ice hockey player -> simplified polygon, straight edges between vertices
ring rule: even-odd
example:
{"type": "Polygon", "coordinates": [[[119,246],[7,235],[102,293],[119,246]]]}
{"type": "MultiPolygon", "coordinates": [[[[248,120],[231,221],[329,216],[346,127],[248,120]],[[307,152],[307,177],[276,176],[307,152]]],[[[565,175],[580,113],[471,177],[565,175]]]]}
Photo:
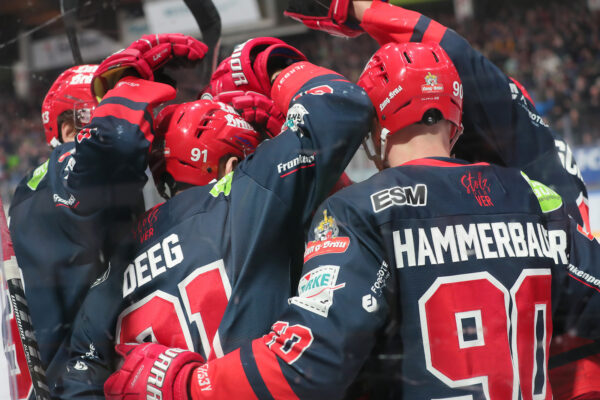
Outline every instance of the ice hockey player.
{"type": "MultiPolygon", "coordinates": [[[[144,211],[141,190],[147,179],[144,172],[149,144],[152,139],[150,112],[157,105],[175,96],[175,90],[160,83],[126,81],[99,105],[90,88],[97,65],[83,65],[70,68],[60,75],[50,89],[43,103],[42,114],[47,141],[54,148],[49,159],[26,177],[17,188],[9,211],[11,235],[17,259],[22,270],[32,320],[44,365],[48,367],[54,359],[57,349],[68,333],[76,313],[88,289],[97,277],[106,270],[106,259],[123,231],[128,231],[130,222],[144,211]]],[[[150,38],[112,57],[138,58],[140,65],[144,64],[146,76],[175,57],[193,60],[201,59],[207,47],[194,39],[184,39],[179,35],[154,35],[150,38]],[[162,50],[160,59],[152,60],[155,49],[162,50]],[[172,51],[173,43],[177,43],[178,51],[172,51]],[[161,40],[162,46],[151,40],[161,40]]],[[[51,368],[47,373],[51,380],[51,368]]]]}
{"type": "Polygon", "coordinates": [[[547,372],[550,340],[553,330],[576,329],[583,336],[600,337],[596,316],[599,308],[600,246],[566,215],[560,195],[518,170],[450,158],[451,147],[460,131],[462,100],[452,87],[462,85],[457,72],[441,46],[431,43],[386,44],[372,58],[358,81],[370,96],[378,116],[372,142],[382,171],[367,181],[350,186],[324,202],[315,216],[306,250],[303,275],[288,308],[273,325],[270,333],[216,360],[204,364],[194,353],[157,344],[121,345],[118,350],[126,356],[123,366],[104,385],[107,399],[137,399],[159,392],[162,399],[339,399],[360,371],[379,362],[369,358],[382,353],[394,359],[394,369],[385,369],[376,398],[396,399],[463,398],[483,399],[552,398],[547,372]],[[557,311],[567,317],[552,321],[557,311]],[[427,75],[432,83],[421,84],[427,75]]]}
{"type": "MultiPolygon", "coordinates": [[[[9,210],[11,235],[23,275],[30,312],[43,363],[47,366],[67,332],[79,305],[78,301],[98,273],[102,271],[99,248],[93,242],[89,244],[73,240],[80,234],[75,232],[78,225],[71,227],[79,216],[71,215],[71,207],[76,204],[64,192],[65,178],[75,162],[73,156],[75,135],[89,122],[97,102],[90,90],[91,78],[98,65],[79,65],[66,70],[57,78],[46,95],[42,104],[42,119],[47,143],[53,150],[50,158],[21,181],[16,190],[9,210]]],[[[86,230],[80,233],[83,240],[90,231],[86,230]]]]}
{"type": "MultiPolygon", "coordinates": [[[[69,346],[70,360],[55,393],[59,398],[85,398],[103,395],[103,383],[116,368],[120,359],[114,348],[115,343],[152,341],[199,352],[206,359],[211,360],[235,349],[242,343],[268,330],[273,318],[285,309],[291,290],[292,259],[303,246],[303,233],[319,203],[323,201],[369,130],[374,114],[370,101],[364,90],[333,71],[303,61],[294,63],[280,71],[265,70],[270,63],[252,63],[242,59],[244,77],[259,80],[279,109],[287,111],[287,120],[282,134],[260,144],[254,153],[243,160],[243,149],[251,150],[257,141],[247,124],[228,107],[206,100],[164,109],[157,132],[166,131],[163,141],[155,141],[151,163],[157,187],[169,200],[146,213],[135,230],[135,246],[121,249],[111,261],[111,271],[106,280],[90,290],[77,318],[69,346]],[[227,162],[218,168],[215,163],[225,155],[227,162]]],[[[267,55],[258,51],[257,60],[267,55]]],[[[253,46],[253,40],[243,46],[253,46]]]]}
{"type": "MultiPolygon", "coordinates": [[[[419,13],[379,1],[359,1],[337,0],[322,2],[290,0],[288,15],[300,20],[311,28],[325,30],[341,36],[355,36],[365,32],[383,45],[390,42],[438,42],[456,66],[464,86],[464,115],[463,120],[465,131],[453,151],[456,156],[469,161],[486,161],[523,170],[531,178],[545,183],[562,196],[566,209],[573,218],[590,233],[587,190],[570,149],[566,142],[548,126],[538,114],[531,99],[521,85],[508,77],[480,53],[472,48],[467,41],[454,31],[419,13]]],[[[589,341],[569,335],[553,337],[551,349],[550,373],[555,398],[562,400],[573,399],[580,396],[600,397],[600,356],[597,351],[598,347],[589,341]]]]}

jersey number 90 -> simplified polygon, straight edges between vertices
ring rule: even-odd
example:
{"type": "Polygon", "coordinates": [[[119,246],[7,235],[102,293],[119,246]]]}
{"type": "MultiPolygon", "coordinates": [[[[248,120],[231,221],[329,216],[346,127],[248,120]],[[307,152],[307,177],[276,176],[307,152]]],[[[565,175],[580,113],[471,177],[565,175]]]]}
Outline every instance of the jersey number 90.
{"type": "Polygon", "coordinates": [[[552,333],[551,304],[551,275],[549,269],[524,269],[516,282],[509,290],[487,272],[472,273],[438,278],[419,300],[420,320],[427,370],[452,389],[476,385],[480,385],[487,400],[519,399],[519,391],[523,400],[551,399],[547,370],[550,340],[552,333]]]}

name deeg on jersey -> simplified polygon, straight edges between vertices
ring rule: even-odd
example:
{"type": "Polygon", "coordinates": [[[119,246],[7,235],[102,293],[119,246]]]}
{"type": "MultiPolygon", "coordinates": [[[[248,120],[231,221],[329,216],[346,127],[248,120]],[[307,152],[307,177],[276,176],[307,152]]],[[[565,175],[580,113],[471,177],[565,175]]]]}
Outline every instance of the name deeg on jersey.
{"type": "Polygon", "coordinates": [[[396,264],[397,268],[444,264],[448,262],[456,262],[485,259],[528,257],[553,258],[556,263],[567,263],[567,240],[566,233],[561,230],[547,231],[541,224],[514,222],[496,222],[494,223],[479,223],[448,225],[443,227],[409,228],[393,231],[393,241],[396,264]]]}
{"type": "Polygon", "coordinates": [[[134,262],[128,265],[124,272],[123,291],[123,298],[134,292],[135,289],[142,286],[151,281],[159,275],[178,265],[185,259],[179,241],[178,235],[173,233],[151,247],[146,251],[138,255],[134,260],[134,262]]]}
{"type": "Polygon", "coordinates": [[[392,206],[400,206],[407,205],[416,207],[427,205],[427,186],[424,184],[419,184],[414,187],[400,187],[398,186],[382,190],[371,195],[371,201],[374,212],[378,213],[392,206]]]}

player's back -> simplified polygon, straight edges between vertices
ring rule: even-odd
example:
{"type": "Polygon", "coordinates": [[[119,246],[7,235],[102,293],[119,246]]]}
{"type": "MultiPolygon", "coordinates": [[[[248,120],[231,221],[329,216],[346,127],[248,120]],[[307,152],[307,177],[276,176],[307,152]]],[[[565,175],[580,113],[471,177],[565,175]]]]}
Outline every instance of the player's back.
{"type": "Polygon", "coordinates": [[[453,159],[424,159],[386,170],[367,181],[346,190],[330,202],[347,199],[351,214],[347,216],[354,226],[376,227],[374,232],[355,230],[366,248],[380,249],[384,262],[377,275],[380,286],[387,272],[391,273],[389,304],[391,313],[387,331],[395,333],[378,343],[375,353],[381,370],[393,368],[396,373],[387,375],[389,385],[378,384],[389,398],[486,398],[499,399],[512,398],[518,384],[526,397],[552,398],[547,378],[548,345],[552,334],[551,269],[560,249],[547,227],[547,219],[541,209],[548,211],[561,205],[559,197],[521,176],[520,171],[482,164],[467,164],[453,159]],[[533,186],[541,199],[535,198],[533,186]]]}
{"type": "Polygon", "coordinates": [[[90,325],[89,342],[102,354],[111,354],[114,344],[106,333],[115,332],[115,343],[154,341],[176,347],[194,349],[209,359],[236,348],[236,343],[253,337],[267,330],[271,321],[269,316],[276,315],[284,308],[290,285],[290,272],[286,265],[280,265],[281,260],[287,260],[292,245],[281,237],[275,196],[239,171],[223,179],[231,185],[231,192],[224,193],[212,185],[191,187],[145,213],[133,231],[129,245],[122,244],[118,253],[110,260],[111,268],[107,281],[92,290],[83,310],[95,321],[90,325]],[[99,305],[107,298],[113,299],[109,305],[99,305]],[[261,266],[261,274],[248,268],[261,266]],[[281,292],[272,288],[280,285],[281,292]],[[96,300],[97,308],[90,305],[96,300]],[[279,246],[273,248],[275,240],[279,246]]]}
{"type": "Polygon", "coordinates": [[[76,215],[72,210],[77,208],[78,202],[66,193],[63,182],[73,167],[74,161],[72,154],[74,150],[74,143],[67,143],[54,149],[49,159],[22,180],[17,188],[9,211],[11,236],[14,244],[15,252],[24,276],[26,294],[28,298],[31,316],[36,330],[43,362],[48,364],[67,333],[89,284],[104,269],[101,259],[101,241],[98,237],[101,225],[101,216],[84,217],[76,215]]]}

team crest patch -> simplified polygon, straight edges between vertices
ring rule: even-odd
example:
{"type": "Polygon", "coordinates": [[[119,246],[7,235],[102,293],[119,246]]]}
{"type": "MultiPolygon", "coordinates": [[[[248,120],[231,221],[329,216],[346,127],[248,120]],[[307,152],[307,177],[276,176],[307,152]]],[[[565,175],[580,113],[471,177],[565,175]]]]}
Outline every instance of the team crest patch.
{"type": "Polygon", "coordinates": [[[327,318],[329,309],[333,304],[333,295],[336,290],[345,287],[346,283],[337,284],[337,280],[340,266],[330,265],[324,265],[313,270],[304,275],[300,280],[298,287],[298,296],[292,297],[289,302],[314,313],[327,318]]]}
{"type": "Polygon", "coordinates": [[[432,74],[431,72],[427,72],[429,73],[424,77],[426,84],[422,85],[422,92],[427,94],[434,93],[438,93],[443,92],[444,88],[443,84],[439,84],[437,76],[432,74]]]}
{"type": "Polygon", "coordinates": [[[327,215],[327,210],[323,210],[323,220],[314,229],[315,240],[307,243],[304,254],[304,263],[317,256],[333,253],[344,253],[348,249],[350,241],[349,237],[338,237],[339,229],[334,218],[327,215]]]}

